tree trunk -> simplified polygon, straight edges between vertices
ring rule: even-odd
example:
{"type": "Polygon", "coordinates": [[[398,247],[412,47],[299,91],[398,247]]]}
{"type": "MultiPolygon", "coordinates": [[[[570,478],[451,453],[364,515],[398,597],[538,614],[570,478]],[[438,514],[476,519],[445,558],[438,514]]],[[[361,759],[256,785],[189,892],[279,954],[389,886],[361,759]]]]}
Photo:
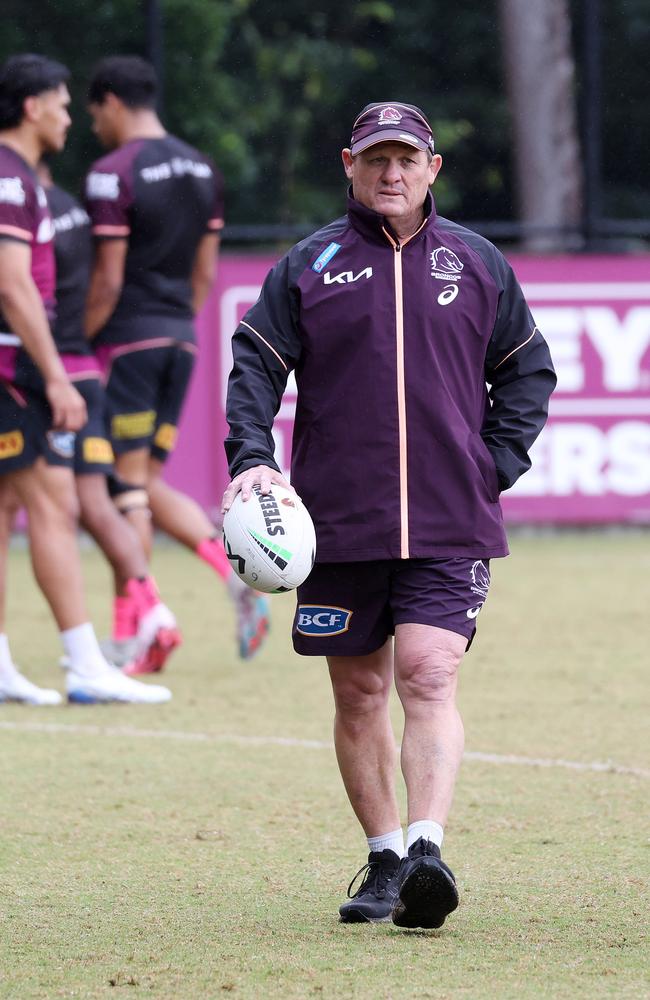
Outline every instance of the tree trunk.
{"type": "Polygon", "coordinates": [[[577,232],[552,232],[554,228],[578,227],[581,219],[581,170],[574,95],[574,66],[571,50],[570,23],[566,0],[499,0],[506,73],[513,128],[519,213],[524,229],[525,249],[537,252],[548,252],[575,248],[579,241],[577,232]]]}

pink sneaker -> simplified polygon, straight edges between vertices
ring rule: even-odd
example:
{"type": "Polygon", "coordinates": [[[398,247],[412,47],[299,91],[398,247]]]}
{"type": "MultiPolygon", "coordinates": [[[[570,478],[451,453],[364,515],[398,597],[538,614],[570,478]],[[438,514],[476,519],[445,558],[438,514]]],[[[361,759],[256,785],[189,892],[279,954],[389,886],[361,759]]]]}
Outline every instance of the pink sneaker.
{"type": "Polygon", "coordinates": [[[174,650],[182,644],[182,636],[172,612],[162,603],[158,603],[141,618],[138,629],[138,651],[133,659],[122,667],[123,673],[130,675],[159,672],[163,670],[168,658],[174,650]]]}

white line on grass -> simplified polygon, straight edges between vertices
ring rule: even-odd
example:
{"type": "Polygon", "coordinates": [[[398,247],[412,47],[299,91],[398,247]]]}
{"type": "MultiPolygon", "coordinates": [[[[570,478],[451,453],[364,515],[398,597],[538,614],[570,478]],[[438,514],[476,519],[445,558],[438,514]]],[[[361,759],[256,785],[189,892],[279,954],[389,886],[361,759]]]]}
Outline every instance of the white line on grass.
{"type": "MultiPolygon", "coordinates": [[[[287,737],[259,736],[245,736],[186,731],[143,729],[127,726],[105,726],[74,724],[0,721],[0,730],[23,732],[32,732],[55,735],[64,734],[144,739],[159,739],[184,742],[231,744],[245,746],[280,746],[304,749],[333,749],[333,743],[329,741],[310,740],[287,737]]],[[[612,762],[581,762],[549,758],[536,758],[517,755],[508,755],[471,751],[464,753],[464,760],[499,765],[507,765],[548,768],[560,768],[583,772],[607,773],[633,776],[650,780],[650,771],[616,764],[612,762]]]]}

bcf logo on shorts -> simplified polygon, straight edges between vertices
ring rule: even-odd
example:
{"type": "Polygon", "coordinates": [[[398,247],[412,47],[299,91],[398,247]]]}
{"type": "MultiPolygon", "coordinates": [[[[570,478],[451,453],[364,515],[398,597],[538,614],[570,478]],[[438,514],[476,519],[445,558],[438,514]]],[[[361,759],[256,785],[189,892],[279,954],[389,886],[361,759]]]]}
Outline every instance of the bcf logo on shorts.
{"type": "Polygon", "coordinates": [[[302,605],[298,606],[296,621],[296,632],[306,636],[332,636],[347,632],[353,611],[335,606],[302,605]]]}

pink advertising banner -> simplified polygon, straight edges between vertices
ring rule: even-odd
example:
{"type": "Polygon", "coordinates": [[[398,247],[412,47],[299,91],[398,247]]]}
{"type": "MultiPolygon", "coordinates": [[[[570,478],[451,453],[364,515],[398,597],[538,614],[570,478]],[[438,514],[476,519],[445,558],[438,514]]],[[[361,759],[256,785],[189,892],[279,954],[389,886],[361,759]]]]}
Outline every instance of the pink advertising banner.
{"type": "MultiPolygon", "coordinates": [[[[549,421],[532,452],[533,468],[502,498],[505,515],[510,522],[547,523],[650,523],[650,256],[598,256],[537,258],[513,255],[510,259],[525,292],[536,322],[550,345],[558,376],[558,387],[551,401],[549,421]]],[[[200,356],[182,421],[178,447],[168,466],[168,481],[194,496],[207,510],[215,513],[228,478],[223,449],[226,426],[224,412],[226,386],[232,360],[230,338],[240,318],[258,296],[263,279],[276,258],[265,256],[226,256],[221,259],[218,281],[198,321],[200,356]]],[[[291,377],[274,428],[277,462],[286,469],[289,463],[296,388],[291,377]]]]}

